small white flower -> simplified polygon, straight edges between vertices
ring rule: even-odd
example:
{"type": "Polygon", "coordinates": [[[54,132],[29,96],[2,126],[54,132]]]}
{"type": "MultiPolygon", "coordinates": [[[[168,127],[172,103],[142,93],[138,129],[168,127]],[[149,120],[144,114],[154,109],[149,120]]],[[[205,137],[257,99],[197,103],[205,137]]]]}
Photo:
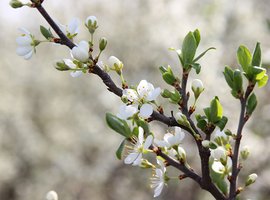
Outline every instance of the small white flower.
{"type": "Polygon", "coordinates": [[[166,167],[164,165],[163,161],[162,161],[158,159],[157,158],[157,162],[160,166],[160,168],[156,168],[155,170],[155,174],[152,175],[154,176],[150,179],[151,181],[151,188],[154,188],[154,197],[158,197],[161,193],[165,184],[166,184],[166,167]]]}
{"type": "Polygon", "coordinates": [[[225,171],[225,166],[219,161],[214,161],[212,165],[213,172],[214,171],[217,173],[223,174],[225,171]]]}
{"type": "Polygon", "coordinates": [[[30,59],[35,51],[35,43],[34,38],[27,29],[23,28],[18,29],[22,32],[22,34],[21,36],[16,38],[16,43],[17,41],[18,46],[16,50],[17,55],[22,56],[27,60],[30,59]]]}
{"type": "Polygon", "coordinates": [[[54,191],[49,191],[46,195],[46,200],[58,200],[58,196],[56,192],[54,191]]]}
{"type": "Polygon", "coordinates": [[[58,24],[58,25],[62,32],[72,38],[78,34],[79,30],[80,20],[77,18],[73,18],[69,23],[68,25],[63,25],[59,23],[58,24]]]}
{"type": "Polygon", "coordinates": [[[84,41],[81,41],[78,45],[72,48],[71,53],[73,58],[82,62],[84,62],[88,61],[89,57],[89,46],[88,42],[84,41]]]}
{"type": "Polygon", "coordinates": [[[219,161],[222,160],[226,160],[227,154],[226,150],[224,149],[225,148],[220,146],[218,147],[217,148],[212,150],[211,152],[211,156],[215,159],[219,161]]]}
{"type": "Polygon", "coordinates": [[[166,147],[168,148],[179,145],[181,143],[185,136],[185,134],[181,129],[180,127],[175,127],[175,131],[174,134],[173,134],[169,132],[164,135],[163,140],[164,141],[156,140],[155,138],[155,144],[160,147],[166,147]]]}
{"type": "MultiPolygon", "coordinates": [[[[74,64],[72,60],[68,59],[63,59],[64,63],[71,69],[76,69],[76,65],[74,64]]],[[[76,77],[77,77],[81,76],[83,72],[81,71],[77,71],[75,70],[71,72],[70,75],[75,78],[76,77]]]]}
{"type": "Polygon", "coordinates": [[[153,136],[151,135],[149,135],[144,141],[144,132],[142,128],[140,127],[139,126],[139,131],[138,138],[134,139],[136,140],[136,142],[132,148],[132,150],[126,158],[125,157],[124,163],[127,164],[132,164],[135,166],[139,166],[141,163],[143,151],[148,149],[151,145],[153,140],[153,136]]]}
{"type": "Polygon", "coordinates": [[[138,96],[136,91],[132,89],[124,89],[123,92],[123,97],[126,98],[131,102],[136,102],[138,100],[138,96]]]}
{"type": "Polygon", "coordinates": [[[119,109],[119,113],[116,115],[120,118],[124,120],[125,120],[132,116],[138,111],[137,107],[136,107],[133,105],[121,105],[119,109]]]}
{"type": "Polygon", "coordinates": [[[160,94],[161,93],[161,89],[158,87],[159,88],[154,88],[154,86],[150,83],[145,80],[141,80],[138,86],[137,85],[137,90],[138,94],[141,99],[145,99],[147,101],[155,101],[156,99],[160,94]]]}

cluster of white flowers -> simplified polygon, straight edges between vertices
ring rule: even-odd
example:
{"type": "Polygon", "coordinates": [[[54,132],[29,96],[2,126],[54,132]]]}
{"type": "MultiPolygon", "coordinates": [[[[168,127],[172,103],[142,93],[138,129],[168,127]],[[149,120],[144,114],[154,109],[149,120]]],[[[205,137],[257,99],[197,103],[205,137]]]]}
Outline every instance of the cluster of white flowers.
{"type": "Polygon", "coordinates": [[[143,167],[143,163],[148,163],[150,167],[154,168],[154,172],[151,178],[150,177],[151,183],[150,187],[154,188],[154,198],[160,195],[163,189],[164,185],[168,182],[169,178],[166,171],[166,168],[161,157],[157,156],[157,161],[158,167],[150,163],[143,157],[143,155],[152,152],[153,147],[157,147],[163,149],[173,159],[186,160],[186,153],[183,148],[179,146],[184,138],[185,134],[179,127],[175,127],[174,133],[168,132],[164,135],[163,140],[155,139],[152,134],[148,135],[145,139],[143,128],[139,127],[138,137],[133,137],[131,142],[132,146],[125,146],[128,150],[128,154],[124,160],[124,164],[131,164],[134,166],[139,166],[143,167]]]}
{"type": "Polygon", "coordinates": [[[158,86],[158,88],[154,88],[154,86],[150,83],[145,80],[141,80],[139,84],[136,89],[124,89],[122,99],[126,99],[129,101],[130,105],[122,105],[120,108],[118,116],[123,119],[126,119],[132,116],[139,111],[139,116],[145,119],[149,118],[153,112],[153,107],[151,103],[155,101],[160,94],[161,90],[158,86]]]}

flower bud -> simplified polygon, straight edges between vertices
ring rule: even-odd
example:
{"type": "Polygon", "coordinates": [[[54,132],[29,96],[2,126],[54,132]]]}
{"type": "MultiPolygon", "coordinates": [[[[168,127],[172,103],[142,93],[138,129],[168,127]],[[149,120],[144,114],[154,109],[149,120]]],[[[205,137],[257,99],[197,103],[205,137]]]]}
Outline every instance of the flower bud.
{"type": "Polygon", "coordinates": [[[87,17],[87,18],[85,22],[85,25],[88,29],[91,34],[93,34],[98,27],[98,25],[97,18],[94,16],[91,16],[87,17]]]}
{"type": "Polygon", "coordinates": [[[178,112],[175,114],[175,118],[178,124],[189,127],[190,125],[185,115],[180,112],[178,112]]]}
{"type": "Polygon", "coordinates": [[[209,140],[203,140],[202,142],[202,146],[206,148],[209,148],[210,142],[209,140]]]}
{"type": "Polygon", "coordinates": [[[89,46],[88,42],[84,41],[81,41],[78,45],[72,48],[71,53],[73,57],[74,58],[79,61],[84,62],[88,61],[89,59],[89,46]]]}
{"type": "Polygon", "coordinates": [[[17,0],[11,0],[10,3],[9,3],[12,8],[19,8],[24,6],[25,5],[21,2],[17,0]]]}
{"type": "Polygon", "coordinates": [[[46,200],[58,200],[58,196],[56,192],[54,191],[49,191],[46,195],[46,200]]]}
{"type": "Polygon", "coordinates": [[[99,47],[100,51],[102,51],[106,48],[107,44],[107,39],[105,37],[101,37],[103,38],[100,38],[99,43],[99,47]]]}
{"type": "Polygon", "coordinates": [[[123,63],[117,58],[114,56],[110,56],[108,60],[108,63],[111,70],[115,70],[118,74],[121,74],[121,71],[123,67],[123,63]]]}
{"type": "Polygon", "coordinates": [[[247,179],[245,185],[247,186],[254,183],[256,180],[258,176],[256,175],[258,174],[252,173],[254,174],[250,174],[247,179]]]}
{"type": "Polygon", "coordinates": [[[186,153],[184,149],[182,147],[178,146],[178,151],[181,161],[186,162],[186,153]]]}
{"type": "Polygon", "coordinates": [[[198,98],[200,94],[204,91],[204,87],[202,81],[198,79],[194,79],[192,83],[192,90],[194,94],[196,100],[198,98]]]}
{"type": "Polygon", "coordinates": [[[58,61],[54,63],[55,68],[60,71],[65,71],[70,70],[70,67],[67,65],[66,65],[64,61],[58,61]]]}
{"type": "Polygon", "coordinates": [[[245,160],[247,159],[250,153],[248,146],[244,146],[241,151],[240,154],[242,159],[245,160]]]}

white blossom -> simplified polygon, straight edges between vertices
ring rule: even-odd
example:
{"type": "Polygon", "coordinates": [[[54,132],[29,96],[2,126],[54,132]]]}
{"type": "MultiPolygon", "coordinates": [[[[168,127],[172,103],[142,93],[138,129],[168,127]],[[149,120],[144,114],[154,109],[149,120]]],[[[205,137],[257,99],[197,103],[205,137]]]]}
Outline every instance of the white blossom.
{"type": "Polygon", "coordinates": [[[97,20],[96,16],[88,16],[86,20],[85,21],[86,26],[95,24],[96,23],[97,24],[98,23],[97,20]]]}
{"type": "Polygon", "coordinates": [[[253,173],[249,175],[248,178],[253,184],[256,180],[258,176],[256,175],[258,174],[253,173]]]}
{"type": "Polygon", "coordinates": [[[139,116],[143,118],[148,118],[153,113],[153,109],[152,105],[147,102],[153,101],[157,100],[156,99],[159,95],[161,91],[162,90],[158,87],[159,88],[154,88],[154,86],[150,83],[145,80],[142,80],[137,87],[136,90],[132,89],[124,89],[123,91],[123,95],[122,97],[127,99],[134,104],[136,104],[141,105],[140,110],[139,116]]]}
{"type": "Polygon", "coordinates": [[[219,161],[214,161],[212,165],[213,172],[214,171],[217,173],[223,174],[225,171],[225,166],[219,161]]]}
{"type": "Polygon", "coordinates": [[[155,144],[160,147],[166,147],[168,148],[179,145],[181,143],[185,136],[185,134],[180,127],[175,127],[175,130],[173,135],[171,132],[166,133],[163,138],[163,140],[159,140],[155,139],[155,144]]]}
{"type": "Polygon", "coordinates": [[[184,149],[185,148],[183,148],[179,146],[178,147],[178,151],[179,155],[183,162],[184,161],[185,163],[186,159],[186,153],[184,149]]]}
{"type": "Polygon", "coordinates": [[[199,90],[200,91],[204,89],[204,87],[202,81],[198,79],[194,79],[192,82],[192,88],[194,88],[194,90],[199,90]]]}
{"type": "Polygon", "coordinates": [[[79,31],[80,20],[77,18],[73,18],[69,23],[68,25],[65,25],[58,23],[58,25],[62,32],[67,35],[73,37],[77,35],[79,31]]]}
{"type": "Polygon", "coordinates": [[[154,188],[154,197],[158,197],[161,193],[165,184],[166,184],[166,167],[164,165],[163,161],[157,159],[157,163],[159,164],[160,168],[156,168],[155,171],[155,172],[151,178],[151,188],[154,188]]]}
{"type": "Polygon", "coordinates": [[[18,45],[17,49],[16,50],[17,55],[22,56],[27,60],[30,59],[35,51],[35,45],[34,38],[28,30],[24,28],[19,28],[19,29],[22,33],[22,35],[16,38],[16,42],[18,45]]]}
{"type": "Polygon", "coordinates": [[[114,56],[110,56],[108,60],[109,67],[114,68],[116,67],[114,67],[115,65],[119,67],[122,65],[123,65],[121,61],[116,57],[114,56]]]}
{"type": "Polygon", "coordinates": [[[78,45],[72,48],[71,53],[71,54],[73,58],[82,62],[86,62],[89,58],[89,46],[88,42],[84,41],[81,41],[78,45]]]}
{"type": "Polygon", "coordinates": [[[49,191],[46,195],[46,200],[58,200],[58,196],[56,192],[54,191],[49,191]]]}
{"type": "MultiPolygon", "coordinates": [[[[68,59],[63,59],[64,63],[71,69],[76,69],[76,65],[74,64],[72,60],[68,59]]],[[[82,71],[77,71],[75,70],[71,72],[70,75],[75,78],[76,77],[78,77],[82,75],[82,71]]]]}
{"type": "Polygon", "coordinates": [[[226,150],[224,149],[225,148],[220,146],[215,149],[211,150],[211,156],[215,159],[219,161],[222,159],[222,160],[226,160],[227,154],[226,150]]]}
{"type": "Polygon", "coordinates": [[[132,148],[132,150],[126,158],[125,157],[124,163],[127,164],[132,164],[135,166],[139,166],[141,163],[143,151],[148,149],[151,145],[153,140],[153,136],[151,135],[149,135],[145,140],[144,137],[144,132],[142,128],[140,127],[139,126],[139,131],[138,138],[136,138],[136,142],[132,148]]]}
{"type": "Polygon", "coordinates": [[[117,117],[121,118],[121,119],[125,120],[134,115],[138,110],[136,106],[132,105],[121,105],[119,109],[119,114],[118,112],[117,117]]]}

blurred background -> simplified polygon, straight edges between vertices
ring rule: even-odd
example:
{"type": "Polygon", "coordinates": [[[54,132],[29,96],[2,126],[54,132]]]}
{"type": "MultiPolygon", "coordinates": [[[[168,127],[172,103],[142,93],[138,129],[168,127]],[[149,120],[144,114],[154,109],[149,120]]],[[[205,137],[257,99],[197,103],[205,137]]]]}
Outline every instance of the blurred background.
{"type": "MultiPolygon", "coordinates": [[[[0,0],[0,70],[0,200],[42,200],[48,190],[57,190],[61,200],[124,200],[153,199],[153,192],[149,186],[151,171],[125,165],[115,157],[114,152],[121,141],[121,137],[108,128],[105,122],[105,112],[118,112],[120,100],[108,91],[99,78],[93,75],[86,75],[73,79],[68,73],[55,70],[52,63],[58,59],[69,58],[69,51],[66,47],[44,44],[38,46],[37,53],[29,62],[15,54],[16,46],[15,40],[19,35],[18,27],[25,27],[38,38],[43,38],[39,32],[39,25],[48,25],[37,11],[29,8],[15,9],[10,8],[7,0],[0,0]]],[[[202,113],[202,108],[208,106],[210,99],[218,95],[224,108],[224,114],[229,117],[228,129],[236,130],[239,111],[239,102],[232,97],[222,74],[225,65],[237,67],[236,50],[241,43],[253,50],[257,41],[261,42],[264,63],[270,63],[270,4],[269,0],[181,0],[96,0],[62,1],[45,0],[44,6],[54,19],[66,25],[74,17],[80,18],[82,22],[76,42],[89,37],[83,25],[86,16],[93,15],[98,17],[99,27],[94,39],[104,36],[108,39],[108,48],[101,58],[105,62],[110,55],[114,55],[124,62],[126,78],[130,84],[136,84],[142,79],[147,79],[157,87],[168,88],[161,80],[158,67],[170,64],[176,73],[180,73],[177,56],[167,48],[171,47],[180,48],[182,39],[188,31],[198,28],[201,32],[202,39],[199,53],[211,46],[217,47],[217,51],[211,51],[201,60],[202,72],[199,76],[192,72],[191,79],[198,78],[203,80],[206,89],[199,102],[198,112],[202,113]]],[[[270,133],[270,114],[269,83],[264,89],[255,88],[259,101],[258,107],[244,131],[243,145],[250,146],[251,156],[244,164],[244,168],[241,172],[240,184],[251,173],[256,172],[259,176],[257,182],[241,195],[241,199],[264,200],[270,199],[270,133]]],[[[209,200],[214,199],[202,190],[192,181],[186,179],[182,181],[171,181],[158,199],[209,200]]],[[[188,161],[194,169],[198,170],[197,150],[187,135],[184,145],[188,155],[188,161]]],[[[153,122],[152,129],[159,134],[164,134],[167,128],[153,122]]],[[[164,106],[167,115],[173,108],[160,98],[159,102],[164,106]]],[[[170,175],[177,176],[178,172],[170,170],[170,175]]],[[[118,76],[112,75],[116,82],[120,82],[118,76]]]]}

